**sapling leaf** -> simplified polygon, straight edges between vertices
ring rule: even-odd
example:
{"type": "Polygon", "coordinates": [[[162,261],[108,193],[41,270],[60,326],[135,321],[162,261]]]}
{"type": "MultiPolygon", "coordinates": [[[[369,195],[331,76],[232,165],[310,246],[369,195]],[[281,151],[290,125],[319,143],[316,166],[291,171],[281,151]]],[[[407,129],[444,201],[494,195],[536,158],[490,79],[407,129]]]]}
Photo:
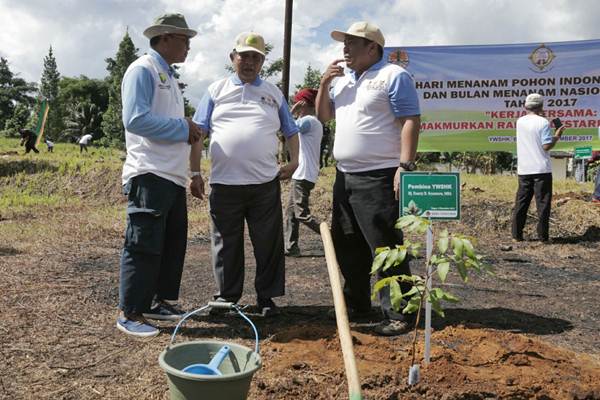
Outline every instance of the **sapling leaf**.
{"type": "Polygon", "coordinates": [[[383,250],[377,254],[374,260],[372,265],[371,274],[375,274],[381,267],[385,261],[387,257],[389,251],[389,247],[387,250],[383,250]]]}
{"type": "Polygon", "coordinates": [[[462,260],[458,261],[457,262],[455,258],[455,264],[461,278],[464,282],[467,282],[468,278],[467,271],[463,261],[462,260]]]}
{"type": "Polygon", "coordinates": [[[390,250],[390,247],[388,246],[384,246],[386,247],[377,247],[375,250],[375,254],[377,255],[381,253],[382,252],[390,250]]]}
{"type": "Polygon", "coordinates": [[[402,311],[402,313],[407,314],[413,313],[419,310],[421,297],[420,294],[415,294],[414,296],[409,299],[407,304],[405,308],[402,311]]]}
{"type": "Polygon", "coordinates": [[[475,256],[474,249],[472,244],[469,239],[463,238],[462,240],[464,249],[468,257],[474,258],[475,256]]]}
{"type": "Polygon", "coordinates": [[[463,253],[463,244],[462,240],[455,237],[452,237],[452,246],[454,254],[459,257],[462,257],[463,253]]]}
{"type": "Polygon", "coordinates": [[[383,267],[383,271],[385,271],[395,264],[397,255],[399,250],[397,248],[389,251],[386,258],[385,263],[383,267]]]}
{"type": "Polygon", "coordinates": [[[420,292],[419,291],[417,288],[418,287],[412,286],[410,290],[405,293],[402,294],[402,297],[410,297],[420,292]]]}
{"type": "Polygon", "coordinates": [[[396,280],[390,282],[390,296],[391,304],[394,310],[396,311],[400,311],[403,300],[403,296],[400,285],[399,284],[396,280]]]}
{"type": "Polygon", "coordinates": [[[449,243],[448,234],[447,230],[445,228],[444,230],[440,236],[440,238],[438,241],[438,248],[441,254],[445,254],[447,252],[449,243]]]}
{"type": "Polygon", "coordinates": [[[449,272],[450,264],[449,262],[443,262],[437,265],[437,272],[440,279],[442,283],[445,282],[448,272],[449,272]]]}
{"type": "Polygon", "coordinates": [[[390,277],[387,277],[377,281],[374,286],[373,288],[372,299],[375,300],[379,291],[385,287],[391,284],[391,282],[396,282],[396,281],[398,277],[394,276],[390,277]]]}
{"type": "Polygon", "coordinates": [[[434,300],[436,301],[431,301],[431,304],[432,308],[439,316],[444,317],[446,317],[442,308],[439,300],[434,300]]]}

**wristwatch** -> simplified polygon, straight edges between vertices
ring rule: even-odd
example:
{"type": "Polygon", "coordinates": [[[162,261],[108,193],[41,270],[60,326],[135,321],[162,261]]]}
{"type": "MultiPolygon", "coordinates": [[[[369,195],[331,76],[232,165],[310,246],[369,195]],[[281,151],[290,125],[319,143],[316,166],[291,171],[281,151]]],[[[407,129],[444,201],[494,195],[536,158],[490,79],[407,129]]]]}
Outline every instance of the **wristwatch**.
{"type": "Polygon", "coordinates": [[[190,174],[190,178],[194,178],[194,177],[202,175],[200,171],[191,171],[190,174]]]}
{"type": "Polygon", "coordinates": [[[399,165],[402,168],[406,171],[414,171],[416,168],[416,163],[413,161],[409,161],[407,162],[400,162],[399,165]]]}

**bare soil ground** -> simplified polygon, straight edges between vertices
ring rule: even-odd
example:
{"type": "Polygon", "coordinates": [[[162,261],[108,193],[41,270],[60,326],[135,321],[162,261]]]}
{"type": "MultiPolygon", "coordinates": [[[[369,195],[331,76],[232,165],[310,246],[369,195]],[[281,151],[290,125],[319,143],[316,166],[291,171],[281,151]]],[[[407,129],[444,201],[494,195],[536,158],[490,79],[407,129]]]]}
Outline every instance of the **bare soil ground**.
{"type": "MultiPolygon", "coordinates": [[[[467,285],[456,279],[449,280],[447,289],[462,298],[461,303],[449,306],[445,320],[434,316],[432,363],[422,366],[420,384],[407,386],[412,334],[390,339],[376,336],[370,331],[379,318],[351,324],[364,398],[377,399],[600,399],[600,308],[597,303],[600,284],[600,209],[578,193],[556,195],[553,203],[552,244],[547,246],[532,240],[514,244],[509,239],[511,204],[489,200],[485,193],[473,193],[463,201],[462,222],[439,224],[477,238],[479,249],[494,268],[497,276],[474,277],[467,285]]],[[[136,340],[119,333],[114,326],[117,313],[119,255],[123,225],[122,217],[108,213],[99,221],[93,205],[121,202],[116,185],[108,185],[78,195],[84,200],[80,206],[27,212],[0,218],[0,231],[13,232],[35,223],[43,225],[47,236],[17,243],[0,240],[0,311],[0,399],[169,399],[166,380],[156,358],[169,342],[174,325],[161,323],[162,335],[150,340],[136,340]]],[[[287,295],[277,301],[283,312],[275,318],[252,317],[260,332],[263,366],[254,377],[249,399],[348,399],[348,394],[335,322],[326,316],[333,303],[320,238],[305,229],[301,230],[303,257],[287,259],[287,295]]],[[[189,310],[206,303],[215,291],[210,265],[207,226],[191,230],[180,304],[189,310]]],[[[252,335],[245,322],[234,316],[213,317],[203,316],[191,321],[183,328],[179,340],[214,339],[253,345],[252,335]]],[[[252,252],[247,242],[247,270],[245,295],[240,303],[254,304],[252,252]]],[[[315,213],[327,220],[329,211],[329,194],[318,187],[313,198],[315,213]]],[[[205,204],[190,202],[192,211],[205,213],[205,204]]],[[[414,271],[422,269],[417,260],[414,271]]]]}

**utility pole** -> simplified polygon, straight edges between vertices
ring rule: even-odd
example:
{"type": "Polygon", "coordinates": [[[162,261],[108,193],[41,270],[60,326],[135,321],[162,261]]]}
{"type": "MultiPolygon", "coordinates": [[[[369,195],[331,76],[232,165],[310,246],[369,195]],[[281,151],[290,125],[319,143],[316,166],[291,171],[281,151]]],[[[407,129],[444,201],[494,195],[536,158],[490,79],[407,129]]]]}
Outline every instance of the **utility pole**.
{"type": "Polygon", "coordinates": [[[283,94],[287,102],[289,93],[290,73],[290,64],[291,42],[292,20],[292,16],[293,0],[286,0],[285,13],[284,41],[283,58],[283,65],[282,88],[283,94]]]}

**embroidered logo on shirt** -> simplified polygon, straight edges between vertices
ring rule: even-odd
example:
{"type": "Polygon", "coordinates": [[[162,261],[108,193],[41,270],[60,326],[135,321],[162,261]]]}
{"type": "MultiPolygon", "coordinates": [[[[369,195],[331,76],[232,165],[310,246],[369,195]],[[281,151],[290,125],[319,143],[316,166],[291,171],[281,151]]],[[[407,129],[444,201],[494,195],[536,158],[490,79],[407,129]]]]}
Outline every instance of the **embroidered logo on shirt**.
{"type": "Polygon", "coordinates": [[[167,80],[167,76],[163,73],[161,72],[158,74],[161,82],[162,83],[164,84],[167,80]]]}
{"type": "Polygon", "coordinates": [[[385,80],[369,80],[367,84],[366,89],[369,90],[373,90],[382,91],[386,90],[386,84],[385,80]]]}
{"type": "Polygon", "coordinates": [[[276,101],[273,97],[269,96],[261,96],[260,101],[261,103],[274,108],[278,108],[277,102],[276,101]]]}

